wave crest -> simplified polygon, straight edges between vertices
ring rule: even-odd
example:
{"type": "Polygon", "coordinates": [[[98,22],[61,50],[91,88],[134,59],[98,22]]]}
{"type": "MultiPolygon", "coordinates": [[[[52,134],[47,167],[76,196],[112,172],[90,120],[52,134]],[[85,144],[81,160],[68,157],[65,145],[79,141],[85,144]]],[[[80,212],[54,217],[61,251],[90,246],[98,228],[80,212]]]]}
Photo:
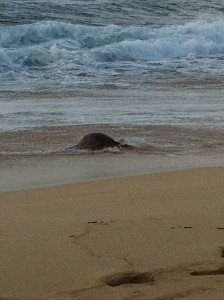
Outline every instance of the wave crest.
{"type": "Polygon", "coordinates": [[[214,59],[213,69],[219,66],[220,62],[223,58],[224,48],[224,20],[217,20],[212,22],[200,21],[183,25],[170,26],[166,26],[159,28],[155,28],[148,26],[128,26],[128,27],[112,25],[103,27],[79,25],[52,21],[15,26],[2,26],[0,33],[0,72],[3,73],[9,70],[13,70],[18,72],[35,68],[42,70],[47,68],[52,68],[64,74],[69,70],[75,72],[84,71],[93,74],[95,70],[108,68],[117,72],[117,63],[126,64],[127,70],[132,70],[133,64],[139,64],[145,67],[147,65],[150,71],[151,64],[157,62],[166,69],[166,65],[178,62],[180,68],[191,70],[193,61],[203,59],[214,59]]]}

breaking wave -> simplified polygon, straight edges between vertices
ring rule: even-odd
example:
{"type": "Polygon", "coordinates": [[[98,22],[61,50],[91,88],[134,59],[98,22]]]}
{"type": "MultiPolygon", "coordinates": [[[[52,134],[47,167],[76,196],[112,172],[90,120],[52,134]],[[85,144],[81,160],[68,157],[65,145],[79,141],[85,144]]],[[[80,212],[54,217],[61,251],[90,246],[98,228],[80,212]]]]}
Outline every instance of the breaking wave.
{"type": "Polygon", "coordinates": [[[148,72],[169,70],[168,71],[182,70],[183,72],[221,70],[220,64],[224,58],[224,20],[218,20],[211,22],[199,21],[181,25],[166,26],[159,28],[155,28],[148,26],[130,26],[126,27],[113,25],[101,27],[97,26],[73,25],[73,24],[51,21],[15,26],[0,26],[0,75],[3,80],[15,79],[13,72],[29,78],[35,78],[37,71],[40,78],[49,80],[54,72],[54,78],[66,79],[66,76],[90,76],[95,77],[102,75],[117,75],[123,72],[135,76],[136,69],[143,69],[148,72]]]}

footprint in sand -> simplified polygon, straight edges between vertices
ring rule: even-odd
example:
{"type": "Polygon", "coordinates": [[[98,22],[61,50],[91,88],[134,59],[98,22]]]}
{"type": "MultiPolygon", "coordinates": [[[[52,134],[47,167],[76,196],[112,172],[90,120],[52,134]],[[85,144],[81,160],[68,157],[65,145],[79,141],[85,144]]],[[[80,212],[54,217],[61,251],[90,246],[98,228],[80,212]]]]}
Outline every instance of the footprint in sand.
{"type": "MultiPolygon", "coordinates": [[[[220,268],[211,270],[198,271],[194,271],[190,273],[193,276],[201,276],[216,275],[224,275],[224,268],[220,268]]],[[[223,257],[224,259],[224,246],[222,246],[221,248],[220,246],[221,252],[221,257],[223,257]]]]}
{"type": "Polygon", "coordinates": [[[107,284],[109,286],[116,287],[114,286],[119,286],[125,284],[136,284],[153,282],[155,280],[151,272],[140,272],[133,270],[130,271],[123,271],[111,274],[104,277],[103,278],[103,282],[107,284]]]}
{"type": "Polygon", "coordinates": [[[221,253],[221,257],[224,258],[224,246],[222,246],[221,248],[220,246],[221,253]]]}
{"type": "Polygon", "coordinates": [[[196,271],[189,273],[193,276],[199,276],[214,275],[224,275],[224,269],[222,268],[217,268],[219,269],[212,270],[196,271]]]}

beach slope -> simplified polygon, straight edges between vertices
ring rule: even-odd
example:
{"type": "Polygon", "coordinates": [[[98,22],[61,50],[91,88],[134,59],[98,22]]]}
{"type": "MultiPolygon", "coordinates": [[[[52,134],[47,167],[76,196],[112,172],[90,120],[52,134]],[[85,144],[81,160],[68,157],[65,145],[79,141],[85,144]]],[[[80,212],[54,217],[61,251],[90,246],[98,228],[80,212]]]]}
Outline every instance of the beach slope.
{"type": "Polygon", "coordinates": [[[148,175],[93,181],[39,189],[0,193],[0,299],[53,299],[57,300],[80,299],[128,300],[137,299],[159,300],[188,299],[223,299],[224,290],[224,168],[205,168],[167,172],[148,175]]]}

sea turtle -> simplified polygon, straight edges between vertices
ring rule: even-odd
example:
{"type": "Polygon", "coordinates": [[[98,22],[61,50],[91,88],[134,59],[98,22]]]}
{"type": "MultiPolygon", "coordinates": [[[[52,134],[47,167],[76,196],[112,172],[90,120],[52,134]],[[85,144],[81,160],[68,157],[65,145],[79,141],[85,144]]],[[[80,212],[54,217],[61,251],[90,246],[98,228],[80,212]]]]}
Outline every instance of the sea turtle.
{"type": "Polygon", "coordinates": [[[102,133],[97,133],[93,132],[95,133],[90,133],[86,135],[78,142],[77,147],[81,149],[100,150],[104,148],[119,146],[121,144],[107,135],[102,133]]]}
{"type": "Polygon", "coordinates": [[[100,150],[104,148],[115,147],[121,148],[126,147],[132,147],[129,145],[121,143],[123,142],[118,142],[113,139],[109,136],[103,133],[97,133],[93,132],[86,135],[80,140],[76,146],[80,149],[100,150]]]}

